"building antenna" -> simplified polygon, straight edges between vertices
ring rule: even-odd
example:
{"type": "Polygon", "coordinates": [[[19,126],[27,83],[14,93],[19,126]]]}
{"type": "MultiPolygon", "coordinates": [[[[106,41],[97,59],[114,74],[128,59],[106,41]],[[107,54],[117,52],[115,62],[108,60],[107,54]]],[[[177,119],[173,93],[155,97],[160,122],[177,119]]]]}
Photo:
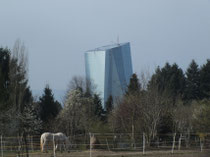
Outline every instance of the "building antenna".
{"type": "Polygon", "coordinates": [[[119,34],[117,37],[117,43],[119,46],[119,34]]]}

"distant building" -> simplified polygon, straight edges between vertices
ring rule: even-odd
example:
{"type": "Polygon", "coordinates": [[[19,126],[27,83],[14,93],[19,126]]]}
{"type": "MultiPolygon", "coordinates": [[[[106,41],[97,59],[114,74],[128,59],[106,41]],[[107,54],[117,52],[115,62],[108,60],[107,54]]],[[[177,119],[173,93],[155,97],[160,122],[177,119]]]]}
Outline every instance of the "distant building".
{"type": "Polygon", "coordinates": [[[102,100],[102,104],[104,108],[105,107],[104,105],[110,95],[112,96],[114,100],[121,97],[125,92],[127,88],[128,83],[129,85],[130,78],[133,72],[132,67],[131,55],[130,50],[130,44],[128,43],[123,43],[121,44],[117,44],[105,46],[92,50],[85,52],[85,62],[86,78],[91,81],[92,81],[95,86],[96,84],[96,91],[100,96],[102,100]]]}

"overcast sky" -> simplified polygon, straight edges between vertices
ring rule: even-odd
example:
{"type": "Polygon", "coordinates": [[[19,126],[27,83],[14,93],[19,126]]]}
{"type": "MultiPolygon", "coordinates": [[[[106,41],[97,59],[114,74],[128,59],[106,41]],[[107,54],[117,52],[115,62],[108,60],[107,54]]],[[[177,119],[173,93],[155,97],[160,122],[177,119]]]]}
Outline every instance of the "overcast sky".
{"type": "Polygon", "coordinates": [[[29,80],[31,88],[41,90],[48,83],[52,89],[65,90],[71,78],[76,75],[85,75],[84,66],[84,52],[90,49],[118,42],[117,41],[118,35],[120,42],[131,42],[131,47],[132,59],[134,72],[138,74],[143,70],[148,69],[153,70],[158,65],[163,66],[167,61],[171,63],[175,62],[184,69],[185,69],[193,58],[200,65],[205,63],[207,58],[210,58],[210,0],[0,0],[0,46],[7,47],[12,47],[16,39],[20,38],[25,44],[29,53],[29,80]]]}

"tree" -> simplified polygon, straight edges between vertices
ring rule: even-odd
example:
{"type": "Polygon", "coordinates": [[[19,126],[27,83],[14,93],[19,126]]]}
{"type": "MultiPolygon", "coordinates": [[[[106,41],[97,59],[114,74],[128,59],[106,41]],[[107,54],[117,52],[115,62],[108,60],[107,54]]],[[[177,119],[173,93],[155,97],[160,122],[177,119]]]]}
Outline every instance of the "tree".
{"type": "Polygon", "coordinates": [[[112,110],[113,108],[113,99],[111,95],[110,95],[106,102],[106,111],[108,115],[112,110]]]}
{"type": "Polygon", "coordinates": [[[132,94],[125,96],[125,97],[117,102],[116,106],[109,115],[108,119],[109,125],[111,128],[113,132],[117,132],[130,133],[127,135],[129,135],[131,142],[131,144],[132,148],[135,144],[135,132],[142,132],[143,123],[142,122],[141,102],[144,99],[140,99],[143,97],[139,97],[135,94],[136,95],[131,95],[132,94]]]}
{"type": "Polygon", "coordinates": [[[154,75],[153,73],[151,80],[149,82],[148,88],[156,86],[159,92],[163,93],[167,93],[173,99],[173,103],[175,103],[176,98],[179,97],[183,97],[183,92],[185,88],[185,77],[181,68],[179,68],[177,64],[173,64],[172,66],[168,63],[166,63],[164,67],[160,69],[158,66],[154,75]]]}
{"type": "Polygon", "coordinates": [[[7,121],[4,126],[5,134],[17,134],[22,135],[23,131],[22,127],[21,126],[21,118],[26,107],[29,107],[32,103],[33,99],[31,93],[29,85],[28,87],[27,70],[27,59],[26,50],[24,45],[20,40],[16,40],[15,44],[11,53],[10,54],[10,50],[6,49],[5,50],[1,49],[0,58],[1,58],[0,69],[0,82],[4,84],[0,84],[0,91],[4,86],[4,92],[0,92],[4,97],[6,101],[4,103],[5,106],[0,110],[4,112],[4,115],[2,115],[7,121]]]}
{"type": "Polygon", "coordinates": [[[93,97],[93,102],[94,106],[93,104],[94,115],[101,120],[102,120],[102,117],[104,112],[101,101],[100,97],[96,94],[94,94],[93,97]]]}
{"type": "Polygon", "coordinates": [[[186,86],[184,94],[185,96],[183,97],[187,100],[196,100],[200,99],[200,69],[199,69],[197,64],[193,59],[189,66],[186,72],[186,86]]]}
{"type": "Polygon", "coordinates": [[[153,139],[154,141],[158,131],[158,127],[161,121],[161,119],[166,112],[168,107],[169,107],[168,100],[167,96],[164,95],[164,93],[160,93],[158,89],[157,89],[155,85],[154,87],[150,87],[150,88],[145,94],[144,92],[141,108],[142,116],[143,130],[145,133],[148,143],[149,145],[153,139]]]}
{"type": "Polygon", "coordinates": [[[202,99],[206,98],[210,98],[210,59],[208,59],[206,64],[205,64],[201,67],[200,74],[200,87],[201,97],[202,99]]]}
{"type": "Polygon", "coordinates": [[[113,110],[109,119],[109,123],[113,130],[117,132],[125,132],[130,133],[131,141],[134,141],[135,133],[135,132],[139,132],[143,133],[143,131],[146,135],[148,143],[149,143],[156,137],[157,133],[158,126],[160,122],[160,120],[164,112],[164,106],[167,106],[163,103],[166,102],[164,98],[158,90],[153,89],[148,91],[142,92],[138,94],[125,96],[121,101],[119,101],[115,108],[113,110]]]}
{"type": "Polygon", "coordinates": [[[195,107],[194,112],[192,116],[194,118],[193,125],[194,123],[194,128],[197,133],[206,133],[210,131],[210,101],[206,99],[199,101],[196,103],[196,109],[195,107]]]}
{"type": "Polygon", "coordinates": [[[44,93],[40,98],[39,102],[40,108],[40,115],[41,119],[45,125],[49,123],[51,121],[55,119],[59,112],[61,108],[60,104],[58,104],[54,99],[54,95],[53,97],[52,91],[49,86],[50,85],[46,85],[45,90],[44,88],[44,93]]]}
{"type": "Polygon", "coordinates": [[[91,100],[87,100],[87,98],[85,98],[81,89],[73,89],[75,90],[70,90],[66,96],[64,107],[61,111],[57,118],[57,121],[59,121],[58,125],[67,135],[71,135],[72,136],[78,133],[83,133],[87,130],[84,129],[90,129],[88,128],[89,116],[90,116],[88,112],[89,111],[91,110],[90,105],[89,106],[91,100]]]}
{"type": "Polygon", "coordinates": [[[17,112],[22,112],[24,107],[24,100],[23,98],[25,90],[29,87],[28,84],[28,65],[27,60],[28,62],[26,49],[24,43],[23,43],[19,40],[17,40],[13,48],[12,55],[10,62],[10,93],[11,91],[10,98],[10,103],[13,104],[16,109],[17,112]]]}
{"type": "Polygon", "coordinates": [[[78,89],[82,90],[84,92],[86,89],[85,79],[83,77],[79,76],[74,76],[71,80],[69,84],[69,90],[73,90],[78,89]]]}
{"type": "Polygon", "coordinates": [[[36,110],[36,106],[35,106],[36,104],[34,103],[30,105],[29,105],[26,107],[24,109],[22,113],[23,114],[18,115],[20,120],[20,128],[21,128],[23,133],[27,135],[31,135],[35,134],[40,133],[40,132],[42,128],[42,122],[36,110]]]}
{"type": "Polygon", "coordinates": [[[172,116],[174,128],[173,127],[173,132],[175,133],[179,133],[180,135],[180,143],[181,141],[182,135],[184,135],[185,139],[186,146],[189,146],[190,135],[193,130],[193,117],[192,117],[194,110],[194,105],[190,104],[186,105],[184,105],[184,103],[181,99],[177,99],[177,100],[175,104],[171,109],[172,116]]]}
{"type": "Polygon", "coordinates": [[[27,59],[27,54],[26,49],[23,43],[19,40],[17,40],[14,45],[13,50],[5,49],[0,48],[0,111],[3,113],[0,113],[0,132],[5,135],[12,136],[17,135],[24,140],[21,147],[26,146],[27,151],[27,142],[26,137],[30,134],[39,133],[36,131],[40,130],[40,126],[41,122],[39,118],[38,119],[38,114],[35,110],[35,106],[30,88],[28,84],[28,79],[27,72],[28,74],[27,59]],[[1,99],[3,95],[3,99],[1,99]]]}
{"type": "Polygon", "coordinates": [[[128,88],[126,93],[127,95],[132,94],[138,94],[140,92],[141,86],[139,82],[139,80],[136,74],[135,73],[131,76],[130,80],[130,84],[129,82],[128,88]]]}
{"type": "Polygon", "coordinates": [[[7,101],[9,98],[9,85],[10,81],[9,76],[9,69],[10,55],[10,51],[8,49],[0,48],[0,111],[3,111],[7,105],[7,101]]]}

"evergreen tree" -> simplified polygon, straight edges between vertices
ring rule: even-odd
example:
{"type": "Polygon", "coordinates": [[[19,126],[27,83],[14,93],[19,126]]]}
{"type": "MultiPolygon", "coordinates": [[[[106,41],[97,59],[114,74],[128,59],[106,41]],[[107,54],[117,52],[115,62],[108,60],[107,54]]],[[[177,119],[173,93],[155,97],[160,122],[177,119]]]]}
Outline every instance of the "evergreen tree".
{"type": "Polygon", "coordinates": [[[201,98],[210,98],[210,59],[208,59],[206,64],[204,64],[201,68],[200,73],[200,77],[201,85],[200,83],[201,98]]]}
{"type": "Polygon", "coordinates": [[[173,64],[172,66],[168,63],[166,63],[164,67],[160,69],[159,66],[156,70],[155,75],[154,73],[148,85],[148,88],[149,90],[154,88],[155,87],[162,93],[166,93],[171,97],[172,97],[174,101],[178,97],[183,96],[183,92],[185,88],[185,77],[181,68],[179,68],[177,64],[173,64]]]}
{"type": "MultiPolygon", "coordinates": [[[[26,112],[26,108],[30,109],[32,106],[33,102],[33,98],[28,84],[27,73],[27,60],[24,43],[22,45],[19,39],[15,44],[12,53],[10,53],[10,50],[0,48],[0,109],[3,113],[4,114],[0,113],[0,120],[4,127],[4,134],[11,135],[17,134],[22,135],[24,131],[23,126],[25,126],[28,117],[24,116],[24,115],[28,114],[24,112],[26,112]],[[2,101],[4,101],[4,106],[2,106],[2,101]],[[2,94],[4,99],[1,99],[2,94]],[[5,120],[6,118],[6,122],[5,124],[5,120]]],[[[36,121],[34,120],[32,115],[31,120],[32,121],[36,121]]],[[[35,126],[30,126],[33,127],[35,126]]]]}
{"type": "Polygon", "coordinates": [[[177,64],[173,64],[171,68],[171,71],[170,75],[171,73],[170,81],[168,83],[167,87],[171,92],[171,94],[174,98],[179,96],[182,97],[183,97],[183,95],[185,87],[185,77],[183,72],[181,68],[179,68],[177,64]]]}
{"type": "Polygon", "coordinates": [[[10,83],[9,74],[9,69],[10,55],[10,51],[8,49],[0,48],[0,110],[2,110],[6,107],[6,103],[9,97],[9,81],[10,83]]]}
{"type": "Polygon", "coordinates": [[[54,99],[54,97],[52,93],[52,91],[49,87],[49,85],[46,85],[45,90],[44,88],[44,93],[40,99],[39,103],[40,105],[41,110],[40,113],[41,120],[45,123],[47,123],[54,119],[58,114],[60,110],[61,107],[59,105],[54,99]]]}
{"type": "Polygon", "coordinates": [[[126,93],[127,95],[132,94],[136,94],[140,92],[141,86],[139,82],[139,80],[136,74],[135,73],[131,76],[130,80],[130,84],[129,82],[128,88],[126,93]]]}
{"type": "Polygon", "coordinates": [[[198,100],[200,97],[200,71],[197,64],[193,59],[189,66],[186,72],[186,85],[185,92],[184,96],[186,100],[198,100]]]}
{"type": "Polygon", "coordinates": [[[106,102],[106,111],[108,115],[112,110],[113,108],[113,99],[111,95],[110,95],[106,102]]]}
{"type": "Polygon", "coordinates": [[[8,103],[9,95],[9,81],[10,83],[9,74],[9,69],[10,55],[10,51],[8,49],[0,48],[0,134],[7,132],[6,126],[8,123],[9,122],[8,117],[8,113],[7,113],[9,108],[11,107],[10,103],[8,103]]]}
{"type": "Polygon", "coordinates": [[[40,133],[40,132],[42,128],[42,122],[36,110],[36,107],[34,103],[30,103],[32,104],[25,106],[22,112],[19,116],[19,121],[20,125],[19,129],[21,129],[21,132],[27,134],[27,135],[30,134],[30,135],[33,134],[40,133]]]}
{"type": "Polygon", "coordinates": [[[102,114],[104,113],[104,109],[103,111],[101,100],[100,97],[96,94],[95,93],[93,97],[94,111],[94,115],[100,119],[102,118],[102,114]]]}
{"type": "Polygon", "coordinates": [[[27,126],[27,124],[29,121],[34,122],[36,121],[35,116],[32,116],[33,100],[32,94],[30,88],[28,84],[28,69],[27,64],[28,66],[27,59],[27,54],[26,49],[23,43],[19,40],[17,40],[13,48],[10,63],[10,75],[9,73],[10,81],[10,103],[13,104],[13,109],[14,109],[11,114],[17,115],[15,116],[17,117],[12,119],[12,123],[16,123],[16,128],[12,129],[15,134],[16,131],[20,135],[24,134],[26,135],[31,133],[25,130],[26,126],[28,127],[29,130],[33,130],[34,126],[33,125],[27,126]],[[31,115],[30,117],[26,116],[29,115],[29,114],[28,110],[31,110],[31,115]]]}

